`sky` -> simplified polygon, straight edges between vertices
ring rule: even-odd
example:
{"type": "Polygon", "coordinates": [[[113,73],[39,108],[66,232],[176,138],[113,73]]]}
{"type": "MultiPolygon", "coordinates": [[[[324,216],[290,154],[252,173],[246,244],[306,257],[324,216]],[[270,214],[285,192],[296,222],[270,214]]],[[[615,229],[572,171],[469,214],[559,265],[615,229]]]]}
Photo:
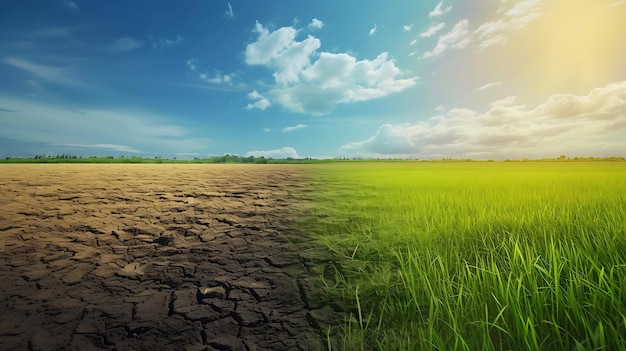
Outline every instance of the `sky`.
{"type": "Polygon", "coordinates": [[[569,156],[626,156],[626,0],[412,0],[382,1],[192,0],[182,1],[0,0],[0,157],[47,155],[174,157],[182,159],[228,154],[259,157],[330,158],[339,157],[439,159],[443,158],[512,159],[569,156]]]}

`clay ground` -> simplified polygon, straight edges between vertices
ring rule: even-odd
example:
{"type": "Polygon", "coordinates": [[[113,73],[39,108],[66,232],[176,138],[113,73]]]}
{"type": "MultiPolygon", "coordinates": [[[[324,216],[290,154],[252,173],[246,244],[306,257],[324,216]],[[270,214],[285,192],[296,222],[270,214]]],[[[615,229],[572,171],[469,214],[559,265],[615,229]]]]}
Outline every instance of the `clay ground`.
{"type": "Polygon", "coordinates": [[[300,202],[305,196],[306,166],[284,165],[64,165],[0,165],[0,350],[7,350],[303,350],[317,350],[325,348],[324,332],[319,322],[325,319],[323,304],[311,303],[314,280],[306,270],[304,261],[287,234],[289,220],[301,214],[300,202]]]}

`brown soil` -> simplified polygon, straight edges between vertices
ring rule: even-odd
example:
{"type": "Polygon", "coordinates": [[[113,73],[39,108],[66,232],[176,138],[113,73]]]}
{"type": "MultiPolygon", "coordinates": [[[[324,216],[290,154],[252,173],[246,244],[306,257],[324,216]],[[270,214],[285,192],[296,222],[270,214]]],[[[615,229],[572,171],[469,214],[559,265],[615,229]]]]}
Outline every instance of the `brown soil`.
{"type": "Polygon", "coordinates": [[[320,350],[325,343],[323,323],[328,307],[311,303],[313,280],[307,273],[304,262],[285,233],[289,219],[302,212],[296,205],[304,195],[302,180],[307,169],[299,166],[153,165],[0,165],[0,336],[0,349],[5,350],[293,350],[320,350]]]}

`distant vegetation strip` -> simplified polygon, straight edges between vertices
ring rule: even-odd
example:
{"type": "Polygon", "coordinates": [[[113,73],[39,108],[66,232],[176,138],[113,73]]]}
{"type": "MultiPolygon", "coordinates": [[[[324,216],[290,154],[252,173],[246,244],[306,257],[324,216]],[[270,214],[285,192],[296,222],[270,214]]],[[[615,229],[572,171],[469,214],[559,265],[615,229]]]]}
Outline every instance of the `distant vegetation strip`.
{"type": "Polygon", "coordinates": [[[110,156],[98,157],[94,156],[88,157],[80,157],[72,155],[40,156],[29,158],[5,157],[0,163],[88,163],[135,164],[272,164],[295,163],[306,163],[321,162],[309,158],[299,159],[290,158],[284,159],[274,159],[270,158],[249,156],[250,157],[244,157],[233,155],[216,156],[205,158],[183,159],[155,157],[151,158],[132,156],[134,157],[116,157],[110,156]]]}
{"type": "Polygon", "coordinates": [[[95,156],[85,157],[73,155],[37,155],[33,157],[7,157],[0,159],[0,163],[118,163],[155,164],[274,164],[286,164],[290,163],[299,164],[326,163],[383,162],[625,162],[626,158],[622,157],[572,157],[560,156],[556,158],[530,159],[508,159],[501,161],[445,158],[436,160],[432,159],[427,160],[391,158],[374,158],[366,159],[358,157],[353,158],[337,157],[332,159],[294,158],[289,157],[282,159],[249,156],[248,157],[227,154],[202,158],[195,157],[191,159],[164,158],[159,156],[153,157],[145,157],[133,156],[129,157],[121,156],[117,157],[111,156],[95,156]]]}

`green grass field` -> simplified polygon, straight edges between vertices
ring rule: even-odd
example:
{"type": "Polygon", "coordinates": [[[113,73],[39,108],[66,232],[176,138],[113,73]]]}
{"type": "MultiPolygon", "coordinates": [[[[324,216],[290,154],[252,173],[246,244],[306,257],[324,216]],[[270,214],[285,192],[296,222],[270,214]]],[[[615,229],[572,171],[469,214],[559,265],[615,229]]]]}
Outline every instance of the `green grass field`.
{"type": "Polygon", "coordinates": [[[337,346],[344,350],[626,350],[626,163],[453,163],[405,163],[359,163],[319,165],[314,180],[317,190],[309,216],[302,224],[333,252],[334,260],[319,272],[326,285],[326,292],[349,311],[345,321],[337,327],[340,338],[337,346]]]}

